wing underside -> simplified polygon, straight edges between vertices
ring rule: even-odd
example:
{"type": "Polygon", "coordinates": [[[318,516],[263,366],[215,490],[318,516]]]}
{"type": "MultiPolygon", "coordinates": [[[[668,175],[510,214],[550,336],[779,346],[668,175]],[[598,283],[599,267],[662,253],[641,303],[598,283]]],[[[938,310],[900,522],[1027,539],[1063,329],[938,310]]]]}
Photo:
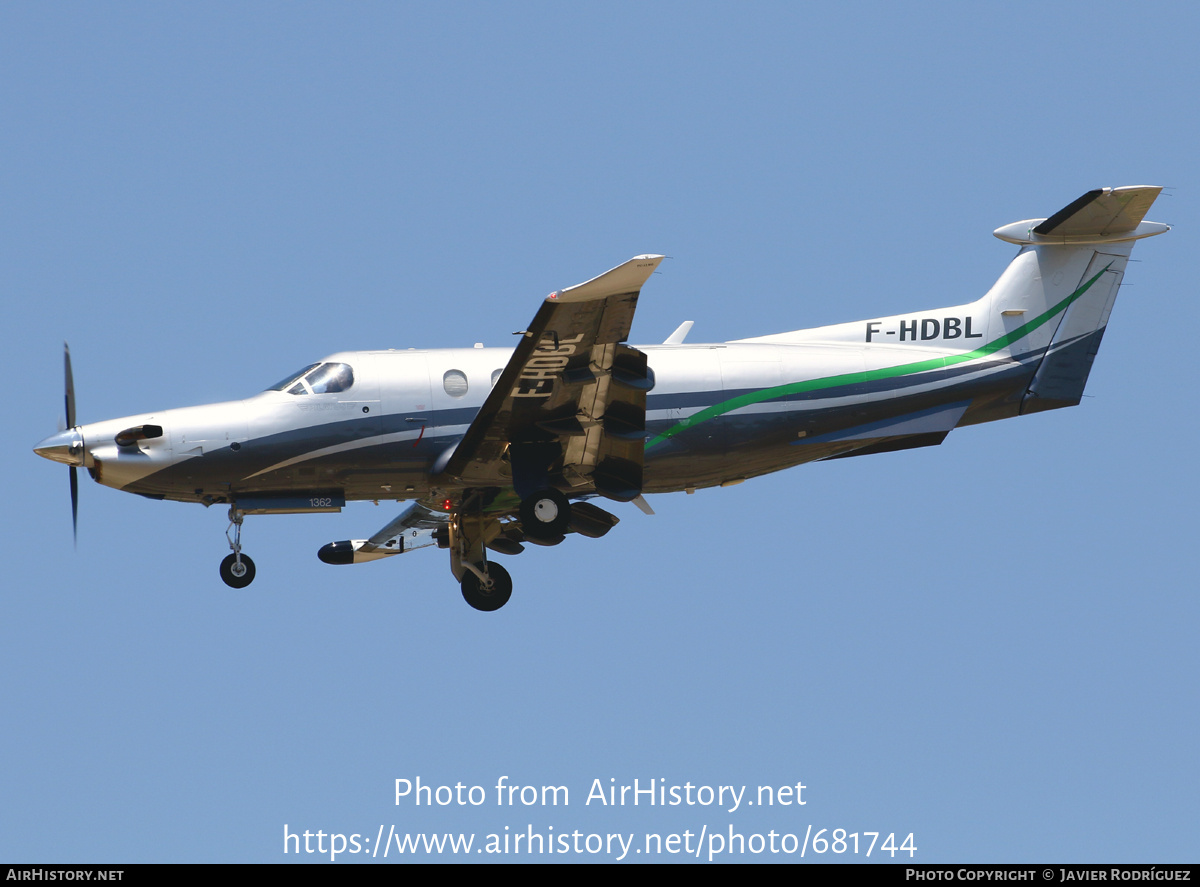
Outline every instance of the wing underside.
{"type": "Polygon", "coordinates": [[[468,487],[513,487],[520,497],[547,483],[572,496],[596,493],[626,502],[641,493],[646,393],[652,385],[645,354],[623,343],[628,337],[641,286],[663,257],[642,255],[586,283],[553,294],[544,301],[477,416],[447,462],[441,475],[468,487]]]}

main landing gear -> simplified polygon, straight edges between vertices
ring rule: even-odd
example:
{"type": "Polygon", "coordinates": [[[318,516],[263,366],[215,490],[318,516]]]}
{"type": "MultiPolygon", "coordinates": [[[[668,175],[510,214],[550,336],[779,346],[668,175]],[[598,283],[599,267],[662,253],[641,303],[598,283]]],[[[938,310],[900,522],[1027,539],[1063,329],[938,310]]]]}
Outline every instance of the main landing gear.
{"type": "Polygon", "coordinates": [[[570,526],[571,516],[571,505],[564,493],[552,488],[545,488],[526,497],[521,503],[519,511],[523,534],[532,540],[544,543],[560,541],[570,526]]]}
{"type": "Polygon", "coordinates": [[[245,514],[232,505],[229,511],[230,526],[226,532],[227,539],[233,552],[222,560],[220,567],[221,578],[230,587],[240,589],[249,586],[255,577],[255,565],[249,557],[241,553],[241,529],[245,514]],[[230,538],[230,528],[235,532],[230,538]]]}
{"type": "MultiPolygon", "coordinates": [[[[488,560],[486,548],[507,551],[500,543],[510,542],[502,536],[503,528],[499,520],[486,516],[469,502],[453,516],[447,529],[447,544],[451,552],[451,570],[460,583],[463,598],[473,608],[483,611],[495,611],[504,606],[511,597],[513,585],[508,571],[498,564],[488,560]]],[[[558,490],[547,487],[536,491],[522,500],[519,510],[521,529],[525,539],[543,545],[557,545],[571,528],[572,506],[567,496],[558,490]]],[[[518,544],[509,554],[521,550],[518,544]]]]}
{"type": "Polygon", "coordinates": [[[479,511],[467,508],[452,517],[448,527],[448,545],[450,549],[452,573],[460,583],[463,599],[472,607],[481,611],[494,611],[504,606],[512,595],[513,582],[507,570],[487,558],[486,546],[500,534],[500,521],[485,516],[479,511]]]}

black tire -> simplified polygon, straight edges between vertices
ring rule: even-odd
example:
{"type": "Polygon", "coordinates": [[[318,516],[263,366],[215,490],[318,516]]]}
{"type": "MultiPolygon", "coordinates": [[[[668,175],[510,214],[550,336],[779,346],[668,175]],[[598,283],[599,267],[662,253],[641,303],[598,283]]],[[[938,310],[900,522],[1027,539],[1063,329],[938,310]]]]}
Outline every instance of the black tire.
{"type": "Polygon", "coordinates": [[[481,611],[495,611],[505,605],[511,596],[513,586],[511,576],[503,567],[490,561],[486,566],[486,571],[491,581],[491,588],[484,588],[478,577],[472,571],[465,571],[461,581],[461,589],[464,600],[472,607],[481,611]]]}
{"type": "Polygon", "coordinates": [[[571,517],[571,505],[566,496],[558,490],[547,488],[539,491],[525,498],[520,505],[520,515],[522,530],[527,537],[543,540],[555,539],[564,535],[569,528],[571,517]]]}
{"type": "Polygon", "coordinates": [[[244,573],[240,576],[234,575],[234,568],[237,558],[233,553],[223,559],[220,566],[220,574],[223,581],[230,587],[239,589],[249,586],[255,577],[255,564],[245,553],[240,556],[241,563],[244,568],[244,573]]]}

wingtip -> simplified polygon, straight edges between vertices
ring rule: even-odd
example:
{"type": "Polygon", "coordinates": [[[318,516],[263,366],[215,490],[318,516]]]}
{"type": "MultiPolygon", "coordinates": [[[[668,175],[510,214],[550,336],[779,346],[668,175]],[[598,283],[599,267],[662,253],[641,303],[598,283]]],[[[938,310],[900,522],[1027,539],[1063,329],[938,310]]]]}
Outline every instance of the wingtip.
{"type": "Polygon", "coordinates": [[[656,255],[647,254],[635,257],[583,283],[557,291],[553,296],[555,301],[579,301],[638,291],[664,257],[656,255]]]}

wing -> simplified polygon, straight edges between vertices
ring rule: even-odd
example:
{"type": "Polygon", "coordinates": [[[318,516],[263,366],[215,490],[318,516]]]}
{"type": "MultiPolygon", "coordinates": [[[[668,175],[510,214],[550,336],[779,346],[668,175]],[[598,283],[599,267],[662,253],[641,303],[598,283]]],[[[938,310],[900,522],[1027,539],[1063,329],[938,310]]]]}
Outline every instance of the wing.
{"type": "Polygon", "coordinates": [[[349,540],[330,543],[322,547],[318,552],[319,559],[326,563],[338,565],[371,561],[434,544],[434,535],[438,528],[447,526],[451,518],[449,514],[435,510],[420,502],[412,502],[399,515],[367,540],[349,540]]]}
{"type": "Polygon", "coordinates": [[[364,549],[370,551],[388,547],[389,542],[403,535],[406,530],[433,530],[448,523],[450,518],[448,514],[433,509],[420,502],[412,502],[394,519],[369,538],[364,545],[364,549]]]}
{"type": "Polygon", "coordinates": [[[573,496],[593,492],[622,501],[632,500],[641,492],[646,393],[652,385],[645,354],[623,343],[628,336],[641,287],[664,257],[641,255],[587,282],[553,293],[545,299],[485,402],[439,474],[468,486],[513,486],[521,498],[546,485],[557,486],[573,496]]]}

